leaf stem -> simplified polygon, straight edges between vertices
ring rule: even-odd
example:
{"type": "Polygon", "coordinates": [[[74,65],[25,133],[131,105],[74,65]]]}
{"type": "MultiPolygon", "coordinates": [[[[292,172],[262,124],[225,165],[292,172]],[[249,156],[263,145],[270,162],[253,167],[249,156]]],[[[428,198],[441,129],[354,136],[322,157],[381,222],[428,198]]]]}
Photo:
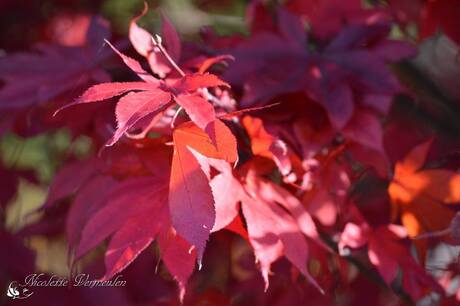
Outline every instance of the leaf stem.
{"type": "Polygon", "coordinates": [[[176,121],[179,114],[183,109],[181,105],[175,113],[171,121],[170,127],[172,128],[170,129],[174,129],[175,127],[175,121],[176,121]]]}
{"type": "Polygon", "coordinates": [[[156,46],[165,57],[174,69],[183,77],[185,76],[185,74],[183,70],[178,66],[165,49],[162,44],[162,40],[160,35],[156,34],[154,35],[156,36],[152,37],[152,42],[154,46],[156,46]]]}
{"type": "MultiPolygon", "coordinates": [[[[152,38],[152,42],[154,46],[156,46],[165,57],[173,68],[184,78],[186,74],[184,72],[176,63],[171,57],[164,47],[163,48],[161,36],[157,34],[152,38]]],[[[204,88],[200,90],[207,99],[212,102],[217,106],[219,106],[225,109],[226,109],[225,105],[215,96],[209,92],[206,88],[204,88]]],[[[180,112],[180,108],[176,114],[180,112]]],[[[172,124],[174,123],[173,121],[172,124]]]]}

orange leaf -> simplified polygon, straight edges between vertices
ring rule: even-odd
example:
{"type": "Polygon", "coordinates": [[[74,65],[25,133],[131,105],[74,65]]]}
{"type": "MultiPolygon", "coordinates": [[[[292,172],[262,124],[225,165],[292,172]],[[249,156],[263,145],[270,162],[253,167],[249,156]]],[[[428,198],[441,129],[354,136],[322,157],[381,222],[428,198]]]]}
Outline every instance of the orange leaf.
{"type": "MultiPolygon", "coordinates": [[[[430,140],[417,146],[401,161],[396,164],[394,177],[389,186],[388,190],[392,203],[393,215],[401,214],[401,221],[406,228],[410,237],[414,237],[425,232],[431,232],[443,230],[449,227],[450,222],[456,213],[444,204],[460,203],[460,175],[453,171],[441,169],[433,169],[425,170],[421,169],[426,159],[432,140],[430,140]]],[[[425,241],[418,244],[419,250],[423,254],[425,250],[425,241]]]]}
{"type": "Polygon", "coordinates": [[[225,160],[231,163],[237,161],[238,157],[236,140],[231,131],[221,120],[215,120],[208,125],[207,129],[207,133],[198,127],[192,122],[186,122],[175,129],[173,134],[175,145],[187,146],[192,148],[206,157],[225,160]],[[208,135],[211,134],[213,139],[208,135]]]}

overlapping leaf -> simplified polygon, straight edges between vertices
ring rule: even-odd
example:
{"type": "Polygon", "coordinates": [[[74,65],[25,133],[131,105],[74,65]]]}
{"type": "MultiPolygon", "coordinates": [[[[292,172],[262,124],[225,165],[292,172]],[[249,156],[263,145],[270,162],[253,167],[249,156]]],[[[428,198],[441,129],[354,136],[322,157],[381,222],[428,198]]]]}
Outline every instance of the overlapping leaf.
{"type": "Polygon", "coordinates": [[[300,202],[283,189],[263,180],[250,171],[246,177],[244,185],[234,178],[231,169],[225,161],[208,158],[202,155],[196,156],[209,178],[212,167],[221,173],[211,178],[211,186],[214,194],[224,193],[215,197],[216,221],[215,230],[229,226],[234,220],[239,218],[238,212],[240,203],[247,226],[248,239],[253,248],[265,282],[265,289],[268,289],[270,269],[273,262],[284,256],[317,288],[322,291],[307,269],[307,263],[309,259],[309,248],[305,235],[315,240],[319,241],[318,235],[315,224],[300,202]],[[227,180],[226,185],[223,179],[227,180]]]}
{"type": "Polygon", "coordinates": [[[175,129],[173,134],[174,150],[169,187],[169,204],[173,226],[181,236],[197,248],[198,261],[201,262],[206,242],[215,222],[215,214],[214,201],[208,176],[202,168],[195,152],[210,158],[220,159],[229,162],[235,162],[237,158],[236,141],[231,132],[222,121],[217,120],[212,123],[212,128],[215,142],[204,132],[191,123],[186,123],[175,129]]]}
{"type": "Polygon", "coordinates": [[[70,104],[66,105],[64,108],[75,105],[80,104],[96,102],[123,95],[129,93],[119,100],[116,110],[117,124],[117,130],[107,144],[110,146],[117,142],[122,135],[142,119],[171,105],[174,101],[182,107],[193,121],[202,129],[206,130],[211,123],[215,120],[215,115],[213,107],[199,90],[203,88],[222,86],[228,86],[228,84],[221,80],[216,76],[208,73],[198,74],[188,74],[175,81],[166,81],[157,79],[145,71],[137,61],[123,54],[108,42],[110,46],[121,58],[128,67],[141,78],[145,82],[109,83],[104,83],[96,85],[86,90],[80,97],[70,104]]]}

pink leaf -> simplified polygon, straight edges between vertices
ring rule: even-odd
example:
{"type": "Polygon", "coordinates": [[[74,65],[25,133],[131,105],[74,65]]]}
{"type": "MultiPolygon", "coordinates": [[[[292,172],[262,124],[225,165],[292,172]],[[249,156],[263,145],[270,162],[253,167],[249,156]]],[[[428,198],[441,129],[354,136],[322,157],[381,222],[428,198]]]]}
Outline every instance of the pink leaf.
{"type": "Polygon", "coordinates": [[[111,139],[107,144],[108,146],[112,145],[128,130],[140,120],[150,114],[157,111],[171,101],[171,94],[165,91],[158,89],[141,92],[131,92],[120,99],[116,106],[117,130],[111,139]]]}
{"type": "Polygon", "coordinates": [[[210,165],[222,172],[221,173],[213,177],[210,183],[215,203],[216,217],[215,223],[212,231],[215,232],[225,227],[233,221],[238,214],[239,205],[238,204],[242,188],[239,182],[233,177],[231,165],[223,161],[213,160],[210,165]],[[216,163],[221,164],[218,169],[216,163]]]}
{"type": "Polygon", "coordinates": [[[142,12],[137,16],[132,19],[130,23],[129,34],[129,38],[133,46],[138,53],[146,58],[153,48],[152,35],[142,28],[137,25],[137,21],[147,13],[148,7],[146,3],[144,3],[144,8],[142,12]]]}
{"type": "Polygon", "coordinates": [[[283,253],[283,245],[276,232],[276,216],[265,208],[264,209],[265,203],[258,202],[253,200],[249,197],[244,197],[242,200],[242,209],[247,225],[249,240],[254,250],[257,262],[259,262],[261,271],[265,282],[265,290],[267,290],[269,285],[268,277],[270,273],[271,264],[281,257],[283,253]]]}
{"type": "Polygon", "coordinates": [[[262,201],[259,199],[253,200],[245,196],[242,200],[242,209],[247,222],[249,238],[257,259],[260,261],[262,273],[265,281],[265,289],[268,289],[268,276],[271,264],[284,254],[292,264],[296,266],[309,281],[322,292],[322,290],[307,270],[308,254],[308,246],[304,237],[300,232],[297,224],[293,218],[273,203],[262,201]]]}
{"type": "MultiPolygon", "coordinates": [[[[144,29],[137,25],[138,20],[147,13],[148,7],[146,2],[143,11],[130,22],[129,38],[133,46],[139,54],[145,57],[149,62],[151,70],[161,78],[163,78],[172,71],[170,64],[168,61],[156,46],[152,43],[152,35],[144,29]]],[[[162,31],[161,35],[163,42],[165,48],[175,62],[180,61],[181,51],[181,42],[178,34],[171,22],[163,15],[162,18],[162,31]]]]}
{"type": "Polygon", "coordinates": [[[324,243],[322,243],[316,228],[316,226],[311,216],[303,206],[301,202],[294,196],[286,190],[280,186],[268,181],[264,181],[260,180],[260,184],[258,185],[259,195],[266,200],[275,201],[288,210],[290,214],[294,217],[301,231],[308,237],[315,240],[315,241],[324,246],[324,243]]]}
{"type": "Polygon", "coordinates": [[[91,103],[101,101],[121,95],[133,90],[151,90],[159,87],[150,83],[140,82],[112,82],[110,83],[103,83],[95,85],[87,89],[81,96],[71,103],[64,106],[57,110],[55,114],[66,108],[79,104],[87,103],[91,103]]]}
{"type": "Polygon", "coordinates": [[[364,226],[360,226],[354,223],[347,223],[340,237],[340,240],[338,244],[339,252],[342,254],[344,251],[345,247],[358,248],[362,247],[367,243],[369,238],[368,229],[364,226]]]}
{"type": "Polygon", "coordinates": [[[204,156],[190,148],[190,149],[197,160],[208,179],[211,187],[215,205],[216,217],[212,232],[217,232],[231,223],[237,216],[239,207],[238,202],[244,192],[241,185],[233,175],[231,166],[227,161],[218,159],[210,158],[204,156]],[[211,169],[214,169],[220,172],[220,173],[211,178],[211,169]]]}
{"type": "Polygon", "coordinates": [[[208,125],[215,120],[215,114],[213,106],[205,99],[201,96],[196,94],[182,94],[175,97],[176,102],[181,106],[182,106],[189,116],[192,121],[199,127],[204,131],[208,125]]]}
{"type": "Polygon", "coordinates": [[[187,146],[180,144],[175,133],[174,138],[175,145],[172,163],[169,190],[169,204],[172,223],[177,232],[182,236],[197,249],[198,261],[201,262],[208,237],[214,225],[215,219],[214,201],[212,195],[207,176],[202,170],[197,160],[187,146]]]}

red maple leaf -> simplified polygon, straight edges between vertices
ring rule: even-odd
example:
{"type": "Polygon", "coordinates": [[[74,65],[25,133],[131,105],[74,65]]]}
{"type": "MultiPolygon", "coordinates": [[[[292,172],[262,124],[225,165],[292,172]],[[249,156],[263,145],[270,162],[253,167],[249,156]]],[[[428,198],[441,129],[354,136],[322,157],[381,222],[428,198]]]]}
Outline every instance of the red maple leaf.
{"type": "Polygon", "coordinates": [[[284,255],[311,283],[321,291],[323,291],[308,271],[306,264],[309,257],[309,247],[305,235],[322,245],[314,223],[311,217],[299,201],[283,188],[259,177],[249,164],[249,170],[242,183],[232,175],[232,168],[222,159],[218,160],[195,153],[198,161],[210,181],[211,187],[215,196],[216,221],[213,231],[226,227],[234,231],[233,222],[239,223],[239,210],[240,204],[247,226],[247,231],[236,230],[251,243],[265,282],[265,289],[268,289],[270,268],[271,264],[284,255]],[[217,170],[219,174],[211,178],[211,169],[217,170]]]}
{"type": "Polygon", "coordinates": [[[174,130],[173,136],[174,148],[169,186],[169,202],[173,226],[177,232],[197,248],[197,254],[200,265],[206,242],[215,223],[215,215],[214,200],[209,181],[209,173],[203,169],[198,160],[199,155],[222,160],[232,163],[237,161],[237,154],[236,141],[231,132],[222,121],[216,119],[213,123],[213,138],[210,137],[196,126],[190,123],[183,124],[174,130]],[[212,139],[217,139],[215,144],[212,139]]]}
{"type": "MultiPolygon", "coordinates": [[[[122,59],[127,66],[140,77],[143,81],[120,83],[106,83],[98,84],[89,88],[76,100],[60,109],[79,104],[97,102],[126,94],[126,95],[119,99],[116,108],[116,115],[118,126],[112,138],[108,141],[107,145],[110,146],[117,142],[122,135],[143,118],[168,107],[172,105],[173,101],[180,105],[197,125],[211,135],[213,134],[212,125],[215,119],[215,114],[213,106],[209,103],[203,93],[200,89],[219,86],[230,86],[213,74],[205,73],[185,74],[176,66],[182,77],[176,80],[163,80],[157,79],[145,71],[137,61],[123,54],[108,42],[107,42],[112,48],[122,59]]],[[[160,42],[156,43],[165,52],[160,42]]]]}

